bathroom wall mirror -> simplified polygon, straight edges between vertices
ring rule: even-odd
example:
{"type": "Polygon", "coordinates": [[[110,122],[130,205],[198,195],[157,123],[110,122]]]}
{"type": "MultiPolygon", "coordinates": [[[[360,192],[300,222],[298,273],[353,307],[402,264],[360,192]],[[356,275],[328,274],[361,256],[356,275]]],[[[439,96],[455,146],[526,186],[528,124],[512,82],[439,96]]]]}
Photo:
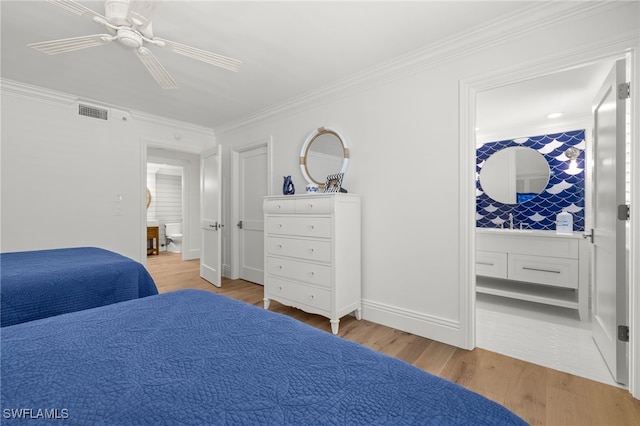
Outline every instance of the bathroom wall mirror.
{"type": "Polygon", "coordinates": [[[541,153],[531,148],[525,147],[509,147],[496,152],[487,159],[480,172],[480,184],[485,193],[495,201],[506,204],[518,204],[534,198],[545,189],[549,181],[549,164],[541,153]]]}
{"type": "Polygon", "coordinates": [[[349,157],[349,150],[345,139],[337,130],[324,127],[320,127],[309,135],[303,145],[300,155],[300,165],[302,173],[306,180],[310,184],[316,184],[320,188],[324,188],[327,176],[339,173],[345,173],[348,167],[349,157]]]}

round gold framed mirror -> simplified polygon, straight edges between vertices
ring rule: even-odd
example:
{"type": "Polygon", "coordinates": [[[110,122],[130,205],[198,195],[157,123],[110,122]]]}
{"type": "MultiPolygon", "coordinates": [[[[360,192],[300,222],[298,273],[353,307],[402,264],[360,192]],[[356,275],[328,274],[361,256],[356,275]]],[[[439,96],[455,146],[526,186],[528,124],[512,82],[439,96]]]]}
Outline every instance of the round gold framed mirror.
{"type": "Polygon", "coordinates": [[[325,127],[320,127],[309,135],[303,145],[300,155],[300,165],[302,173],[306,180],[310,184],[315,184],[320,188],[324,188],[326,183],[327,176],[346,172],[349,162],[349,149],[345,139],[337,130],[325,127]]]}
{"type": "Polygon", "coordinates": [[[146,208],[148,209],[151,203],[152,198],[151,193],[149,189],[150,188],[146,188],[146,208]]]}

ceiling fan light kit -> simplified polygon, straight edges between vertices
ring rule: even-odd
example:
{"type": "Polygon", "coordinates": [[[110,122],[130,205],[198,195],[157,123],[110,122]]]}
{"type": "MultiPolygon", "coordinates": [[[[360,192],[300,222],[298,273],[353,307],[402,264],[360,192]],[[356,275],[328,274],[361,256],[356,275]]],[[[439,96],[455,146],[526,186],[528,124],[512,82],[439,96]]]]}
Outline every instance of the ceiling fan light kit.
{"type": "Polygon", "coordinates": [[[46,54],[53,55],[98,46],[117,40],[120,44],[133,50],[138,58],[161,87],[165,89],[176,89],[178,85],[168,72],[144,44],[150,44],[160,48],[164,48],[178,54],[228,70],[238,71],[241,61],[190,46],[154,37],[152,29],[151,14],[157,3],[152,0],[105,0],[105,17],[73,0],[46,0],[49,2],[74,14],[82,16],[87,15],[95,22],[107,27],[113,34],[97,34],[28,44],[27,46],[46,54]]]}

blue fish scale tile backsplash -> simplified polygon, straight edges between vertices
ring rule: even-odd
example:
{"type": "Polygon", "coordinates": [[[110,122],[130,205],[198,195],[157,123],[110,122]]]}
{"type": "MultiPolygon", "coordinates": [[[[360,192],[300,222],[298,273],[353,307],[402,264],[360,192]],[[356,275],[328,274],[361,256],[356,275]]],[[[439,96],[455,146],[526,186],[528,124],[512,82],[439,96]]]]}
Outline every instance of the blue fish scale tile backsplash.
{"type": "Polygon", "coordinates": [[[480,228],[499,228],[501,223],[508,227],[510,212],[517,227],[522,223],[524,228],[540,230],[556,230],[556,215],[565,210],[573,215],[574,231],[584,231],[584,202],[585,196],[584,185],[585,181],[584,164],[585,130],[576,130],[566,132],[485,143],[476,150],[476,226],[480,228]],[[534,198],[519,204],[503,204],[492,199],[484,193],[479,177],[484,162],[494,153],[505,148],[518,146],[528,147],[540,152],[547,161],[550,169],[550,179],[544,191],[534,198]],[[568,173],[569,161],[564,152],[573,145],[581,150],[577,160],[577,172],[568,173]]]}

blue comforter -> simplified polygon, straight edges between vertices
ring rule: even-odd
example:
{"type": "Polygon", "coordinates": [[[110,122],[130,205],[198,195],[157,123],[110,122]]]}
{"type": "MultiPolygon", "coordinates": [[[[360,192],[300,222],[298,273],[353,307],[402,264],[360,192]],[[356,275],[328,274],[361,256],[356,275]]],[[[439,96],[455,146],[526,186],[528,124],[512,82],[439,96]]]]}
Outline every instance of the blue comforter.
{"type": "Polygon", "coordinates": [[[129,258],[107,250],[93,247],[71,248],[5,253],[0,254],[0,323],[1,327],[79,310],[97,307],[118,302],[157,294],[158,290],[152,278],[143,265],[129,258]]]}
{"type": "Polygon", "coordinates": [[[2,421],[10,424],[18,418],[40,418],[43,424],[88,425],[187,425],[232,424],[314,425],[433,424],[496,425],[525,424],[522,420],[503,407],[458,385],[427,373],[401,361],[311,327],[289,317],[219,295],[199,290],[183,290],[20,324],[4,328],[1,335],[2,421]]]}

